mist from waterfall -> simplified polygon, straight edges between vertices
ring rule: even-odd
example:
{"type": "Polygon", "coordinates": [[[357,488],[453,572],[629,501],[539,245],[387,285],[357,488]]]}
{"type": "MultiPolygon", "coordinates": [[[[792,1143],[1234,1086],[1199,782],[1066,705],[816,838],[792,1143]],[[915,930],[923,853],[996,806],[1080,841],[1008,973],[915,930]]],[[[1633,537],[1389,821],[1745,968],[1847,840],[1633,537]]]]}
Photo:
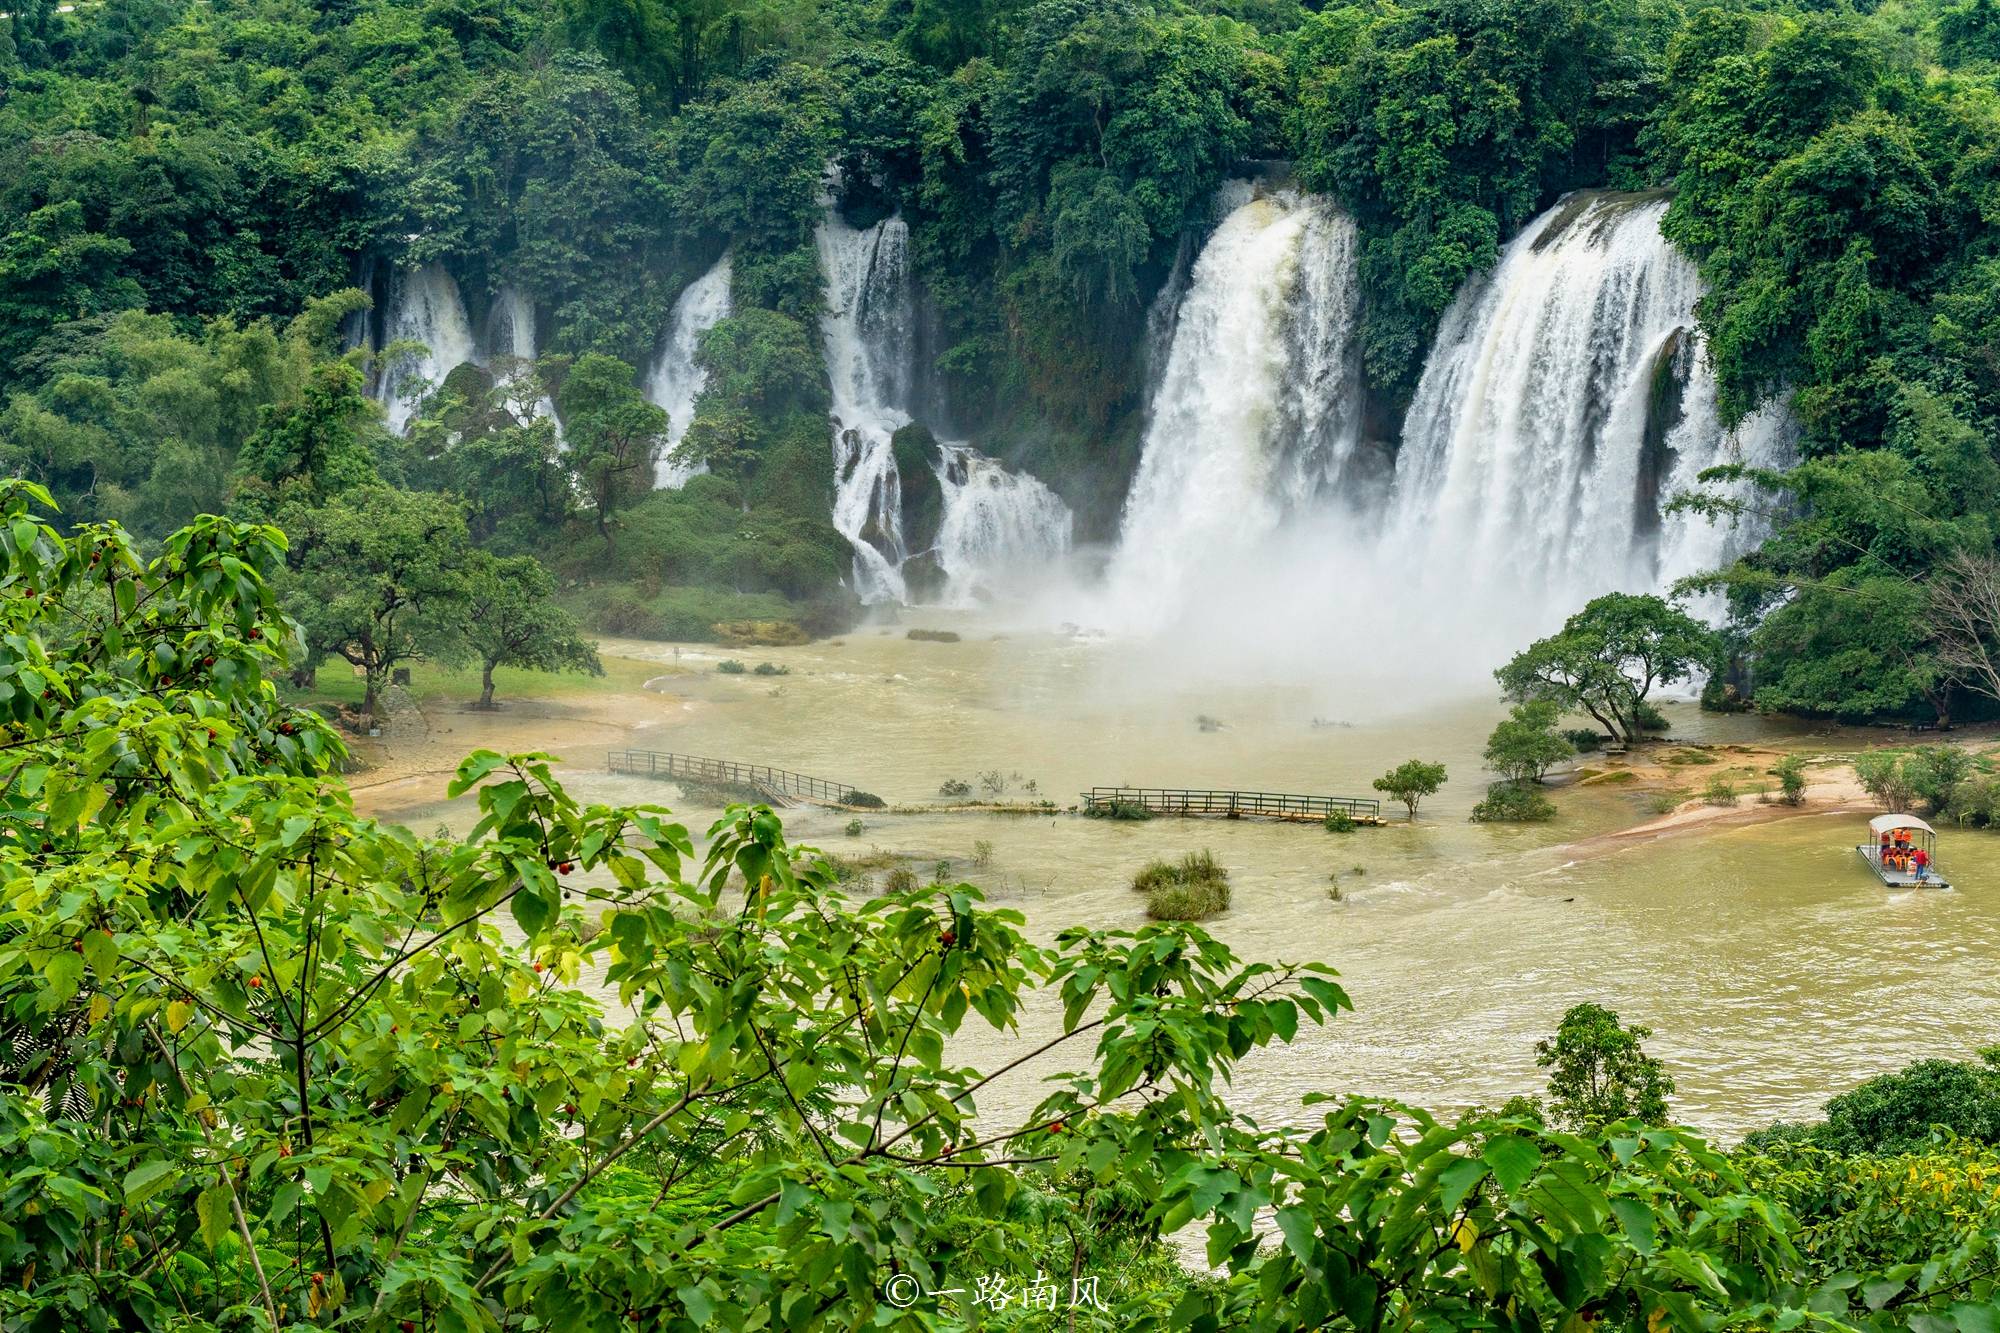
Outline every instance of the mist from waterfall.
{"type": "Polygon", "coordinates": [[[1354,357],[1356,233],[1352,221],[1323,200],[1291,191],[1254,192],[1239,183],[1221,197],[1229,209],[1193,265],[1151,408],[1138,469],[1125,504],[1120,541],[1107,571],[1104,618],[1125,631],[1161,630],[1209,599],[1231,595],[1215,577],[1234,578],[1284,524],[1336,495],[1358,439],[1358,373],[1354,357]]]}
{"type": "Polygon", "coordinates": [[[477,357],[477,346],[458,285],[441,263],[433,262],[413,269],[399,268],[391,276],[383,345],[407,340],[422,343],[426,352],[414,358],[398,357],[384,367],[376,395],[384,405],[390,430],[401,434],[416,410],[413,398],[438,385],[452,369],[477,357]]]}
{"type": "Polygon", "coordinates": [[[732,313],[730,257],[725,253],[719,261],[681,293],[673,307],[667,335],[645,384],[648,399],[667,412],[669,420],[668,441],[656,466],[656,488],[679,489],[692,476],[705,470],[705,465],[676,463],[671,457],[693,420],[697,398],[706,384],[706,371],[697,363],[701,336],[732,313]]]}

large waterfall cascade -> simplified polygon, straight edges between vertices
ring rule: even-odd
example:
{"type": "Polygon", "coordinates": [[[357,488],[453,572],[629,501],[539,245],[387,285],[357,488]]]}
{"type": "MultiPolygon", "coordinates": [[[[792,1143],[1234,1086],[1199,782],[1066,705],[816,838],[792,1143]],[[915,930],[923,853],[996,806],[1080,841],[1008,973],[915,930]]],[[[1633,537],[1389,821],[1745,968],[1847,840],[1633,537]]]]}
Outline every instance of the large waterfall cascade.
{"type": "MultiPolygon", "coordinates": [[[[836,490],[832,521],[855,548],[855,591],[870,603],[908,600],[903,564],[910,558],[902,514],[904,484],[892,445],[895,432],[911,423],[916,374],[918,315],[905,222],[893,215],[865,229],[853,228],[830,206],[816,237],[827,292],[822,327],[830,386],[836,490]]],[[[942,444],[935,465],[943,509],[934,553],[949,599],[963,600],[994,591],[1012,574],[1050,563],[1068,550],[1072,520],[1066,506],[1038,480],[1015,473],[961,441],[942,444]]]]}
{"type": "Polygon", "coordinates": [[[1570,196],[1532,222],[1505,250],[1496,269],[1461,293],[1447,313],[1410,408],[1397,470],[1392,542],[1413,553],[1425,592],[1464,591],[1469,583],[1522,590],[1554,615],[1607,588],[1653,589],[1719,561],[1739,538],[1705,520],[1661,516],[1661,503],[1704,468],[1732,459],[1777,464],[1787,448],[1781,411],[1766,411],[1735,432],[1723,431],[1715,414],[1714,384],[1695,329],[1698,271],[1659,232],[1667,201],[1662,195],[1588,192],[1570,196]]]}
{"type": "Polygon", "coordinates": [[[668,333],[645,384],[648,399],[669,413],[668,442],[657,464],[656,487],[677,489],[705,467],[698,465],[691,467],[672,462],[671,453],[680,443],[694,417],[696,401],[706,382],[706,374],[696,360],[702,335],[731,314],[731,259],[726,255],[680,294],[673,308],[668,333]]]}
{"type": "Polygon", "coordinates": [[[434,262],[411,269],[399,269],[392,275],[384,334],[385,344],[408,339],[422,344],[426,350],[422,356],[386,366],[377,393],[385,408],[390,429],[401,434],[415,410],[410,394],[440,383],[451,370],[478,357],[477,345],[457,283],[442,264],[434,262]]]}
{"type": "Polygon", "coordinates": [[[1289,517],[1338,489],[1359,437],[1355,262],[1358,247],[1353,222],[1324,200],[1287,190],[1253,190],[1239,183],[1221,196],[1229,210],[1194,263],[1153,399],[1138,470],[1127,498],[1119,544],[1107,573],[1112,614],[1135,625],[1158,625],[1174,613],[1196,568],[1223,565],[1252,551],[1289,517]]]}

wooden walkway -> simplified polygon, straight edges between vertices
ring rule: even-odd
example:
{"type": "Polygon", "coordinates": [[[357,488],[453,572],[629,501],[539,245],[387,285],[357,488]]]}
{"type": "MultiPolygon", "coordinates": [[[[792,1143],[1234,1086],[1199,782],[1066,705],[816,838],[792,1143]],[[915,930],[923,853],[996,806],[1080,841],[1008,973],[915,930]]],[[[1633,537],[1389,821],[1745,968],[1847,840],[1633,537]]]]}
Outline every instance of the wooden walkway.
{"type": "Polygon", "coordinates": [[[1142,807],[1154,815],[1245,817],[1319,822],[1338,812],[1360,823],[1380,823],[1380,802],[1376,799],[1228,790],[1113,787],[1097,786],[1082,794],[1084,813],[1121,805],[1142,807]]]}
{"type": "Polygon", "coordinates": [[[781,806],[803,802],[844,806],[856,786],[767,766],[744,764],[727,760],[645,750],[610,751],[607,762],[610,773],[696,782],[754,792],[781,806]]]}

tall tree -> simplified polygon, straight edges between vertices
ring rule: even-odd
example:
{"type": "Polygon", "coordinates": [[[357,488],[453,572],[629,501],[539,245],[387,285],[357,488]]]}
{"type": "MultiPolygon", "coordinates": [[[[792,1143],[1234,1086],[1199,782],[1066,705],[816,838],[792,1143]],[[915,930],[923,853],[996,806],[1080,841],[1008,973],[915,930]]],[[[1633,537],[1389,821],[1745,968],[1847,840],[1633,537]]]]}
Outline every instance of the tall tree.
{"type": "Polygon", "coordinates": [[[589,497],[594,524],[607,545],[615,545],[613,519],[618,510],[652,490],[655,466],[667,440],[668,413],[647,400],[636,386],[633,368],[613,357],[588,353],[561,372],[557,400],[564,426],[567,449],[564,458],[581,489],[589,497]]]}
{"type": "Polygon", "coordinates": [[[282,523],[291,536],[284,604],[299,623],[312,658],[337,657],[361,669],[365,680],[363,710],[374,713],[396,667],[415,660],[461,661],[467,654],[471,592],[467,575],[473,553],[460,506],[449,497],[373,486],[338,496],[319,508],[295,502],[281,512],[282,523]]]}
{"type": "Polygon", "coordinates": [[[555,583],[539,561],[529,556],[498,558],[476,551],[471,563],[466,609],[467,641],[482,665],[482,688],[477,708],[495,708],[493,670],[503,665],[538,671],[581,671],[598,677],[604,670],[593,645],[582,636],[574,619],[554,602],[555,583]]]}
{"type": "Polygon", "coordinates": [[[1645,714],[1642,708],[1653,687],[1681,680],[1713,666],[1719,649],[1714,635],[1704,624],[1658,596],[1615,593],[1598,597],[1569,618],[1560,632],[1531,645],[1494,673],[1508,699],[1518,703],[1540,701],[1588,713],[1615,736],[1631,743],[1641,738],[1645,714]]]}

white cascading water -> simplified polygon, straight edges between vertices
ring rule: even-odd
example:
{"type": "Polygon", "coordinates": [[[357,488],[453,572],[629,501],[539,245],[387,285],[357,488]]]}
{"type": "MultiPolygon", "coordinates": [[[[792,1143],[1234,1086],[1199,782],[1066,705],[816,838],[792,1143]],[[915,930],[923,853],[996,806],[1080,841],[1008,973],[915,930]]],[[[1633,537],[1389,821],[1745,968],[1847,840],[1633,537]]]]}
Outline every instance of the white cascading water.
{"type": "Polygon", "coordinates": [[[906,555],[901,528],[901,486],[891,442],[894,432],[911,421],[907,406],[914,354],[916,321],[909,269],[907,225],[894,215],[862,231],[849,226],[831,206],[817,229],[817,246],[827,294],[822,327],[830,384],[836,491],[832,520],[855,549],[855,592],[866,602],[902,601],[906,591],[900,567],[906,555]]]}
{"type": "Polygon", "coordinates": [[[1764,413],[1732,434],[1715,418],[1713,381],[1699,346],[1677,357],[1676,350],[1695,337],[1696,268],[1661,236],[1664,196],[1587,192],[1568,197],[1535,220],[1506,248],[1496,269],[1461,293],[1446,315],[1406,419],[1389,545],[1409,555],[1420,594],[1445,606],[1490,607],[1498,642],[1546,631],[1585,600],[1610,589],[1663,590],[1677,577],[1717,565],[1742,538],[1731,530],[1694,516],[1660,517],[1659,505],[1704,468],[1733,459],[1776,465],[1786,449],[1780,411],[1764,413]],[[1664,397],[1678,399],[1678,420],[1649,443],[1647,422],[1664,397]]]}
{"type": "Polygon", "coordinates": [[[937,563],[945,578],[944,599],[952,605],[969,605],[981,599],[1023,589],[1060,562],[1070,549],[1073,516],[1064,502],[1035,477],[1010,471],[998,462],[964,444],[943,444],[937,474],[943,494],[942,515],[936,545],[937,563]]]}
{"type": "MultiPolygon", "coordinates": [[[[500,384],[511,386],[516,384],[537,359],[538,347],[534,303],[522,290],[508,284],[496,292],[487,323],[487,336],[475,359],[479,364],[495,369],[500,384]]],[[[524,409],[535,415],[554,419],[554,404],[545,396],[537,395],[532,403],[524,401],[527,395],[510,393],[510,406],[516,413],[524,409]]]]}
{"type": "Polygon", "coordinates": [[[391,431],[402,433],[415,409],[413,398],[442,382],[453,368],[477,358],[477,345],[456,282],[440,263],[433,262],[414,269],[399,269],[392,275],[384,345],[402,340],[420,342],[427,351],[417,358],[399,358],[384,369],[378,389],[391,431]]]}
{"type": "Polygon", "coordinates": [[[1192,602],[1222,590],[1199,587],[1205,573],[1241,564],[1290,517],[1335,491],[1358,438],[1354,363],[1356,235],[1352,222],[1325,201],[1289,191],[1255,195],[1240,182],[1220,192],[1221,206],[1230,209],[1201,252],[1180,305],[1124,514],[1121,539],[1108,571],[1108,617],[1137,629],[1160,628],[1192,602]]]}
{"type": "Polygon", "coordinates": [[[646,383],[647,398],[669,414],[668,444],[657,463],[656,488],[678,489],[705,466],[687,466],[671,460],[694,417],[696,401],[707,380],[697,358],[701,336],[731,314],[731,260],[726,253],[710,270],[682,291],[673,308],[668,334],[646,383]]]}

